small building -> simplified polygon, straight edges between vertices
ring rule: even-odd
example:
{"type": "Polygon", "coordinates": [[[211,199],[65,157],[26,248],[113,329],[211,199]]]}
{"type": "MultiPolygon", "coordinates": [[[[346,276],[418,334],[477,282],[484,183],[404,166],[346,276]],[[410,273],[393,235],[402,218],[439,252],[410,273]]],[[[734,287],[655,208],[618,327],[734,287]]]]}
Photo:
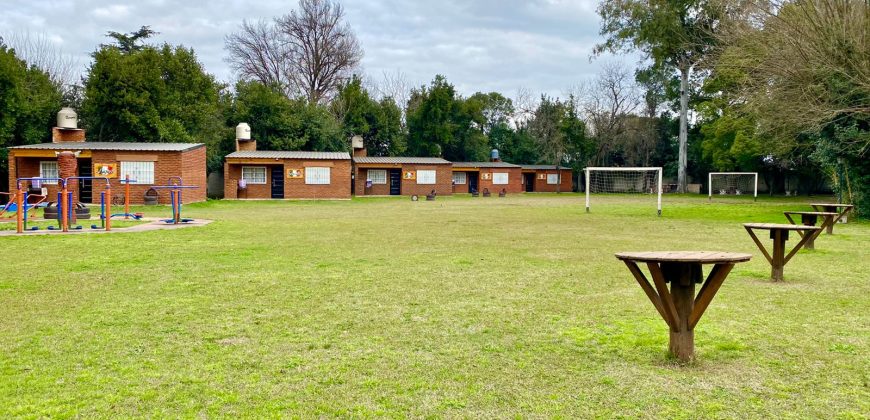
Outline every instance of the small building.
{"type": "Polygon", "coordinates": [[[523,192],[522,181],[522,166],[499,161],[491,162],[453,162],[452,169],[453,192],[460,193],[483,192],[487,190],[492,194],[497,194],[503,190],[510,195],[523,192]]]}
{"type": "Polygon", "coordinates": [[[562,166],[548,165],[522,165],[523,186],[524,192],[558,192],[571,192],[573,188],[573,174],[572,169],[562,166]]]}
{"type": "MultiPolygon", "coordinates": [[[[184,190],[184,203],[206,201],[206,148],[204,144],[194,143],[87,142],[84,129],[77,128],[77,117],[71,109],[66,108],[58,114],[58,126],[52,130],[52,143],[15,146],[8,148],[9,178],[10,189],[15,190],[17,178],[64,178],[73,176],[109,178],[113,198],[120,199],[125,191],[124,178],[130,177],[130,203],[143,204],[146,192],[154,185],[166,185],[180,177],[183,183],[201,187],[197,189],[184,190]],[[62,169],[58,167],[58,156],[70,157],[62,169]]],[[[98,204],[105,184],[98,180],[82,180],[69,183],[75,202],[98,204]]],[[[59,187],[58,181],[40,181],[26,187],[37,187],[48,194],[48,201],[55,201],[59,187]]],[[[169,193],[162,191],[157,193],[161,204],[169,204],[169,193]]]]}
{"type": "Polygon", "coordinates": [[[434,190],[439,195],[452,195],[451,163],[441,158],[421,157],[378,157],[360,156],[360,152],[355,151],[354,164],[354,195],[359,196],[418,195],[423,196],[434,190]]]}

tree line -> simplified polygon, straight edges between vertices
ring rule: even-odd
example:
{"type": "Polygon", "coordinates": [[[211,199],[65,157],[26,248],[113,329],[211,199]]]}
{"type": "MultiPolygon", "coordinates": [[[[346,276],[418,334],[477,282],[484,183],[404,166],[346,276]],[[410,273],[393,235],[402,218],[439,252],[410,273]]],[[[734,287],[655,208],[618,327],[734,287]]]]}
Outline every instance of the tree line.
{"type": "MultiPolygon", "coordinates": [[[[411,85],[400,71],[376,80],[360,71],[364,51],[336,0],[301,0],[297,8],[276,19],[241,23],[238,31],[225,37],[227,61],[239,79],[230,85],[205,72],[192,49],[180,45],[148,43],[155,32],[147,26],[129,33],[107,32],[111,42],[97,46],[83,79],[71,83],[45,48],[23,48],[19,38],[0,42],[0,147],[48,141],[55,112],[63,105],[76,107],[91,141],[202,142],[209,146],[208,171],[221,171],[221,160],[233,147],[233,126],[248,121],[262,149],[346,151],[352,135],[361,135],[371,156],[438,156],[457,161],[487,160],[491,149],[499,149],[503,160],[515,163],[566,165],[579,172],[585,166],[663,166],[667,176],[676,176],[681,189],[692,178],[701,183],[709,171],[760,171],[773,193],[796,189],[807,194],[829,184],[846,200],[857,202],[863,215],[870,209],[870,166],[866,155],[870,141],[870,54],[865,33],[870,21],[867,2],[834,0],[763,2],[684,0],[603,0],[599,5],[603,40],[594,53],[638,51],[645,57],[639,70],[608,62],[594,79],[566,89],[562,98],[519,90],[510,97],[500,92],[480,92],[463,97],[444,76],[437,75],[427,84],[411,85]]],[[[7,171],[4,154],[0,170],[7,171]]]]}

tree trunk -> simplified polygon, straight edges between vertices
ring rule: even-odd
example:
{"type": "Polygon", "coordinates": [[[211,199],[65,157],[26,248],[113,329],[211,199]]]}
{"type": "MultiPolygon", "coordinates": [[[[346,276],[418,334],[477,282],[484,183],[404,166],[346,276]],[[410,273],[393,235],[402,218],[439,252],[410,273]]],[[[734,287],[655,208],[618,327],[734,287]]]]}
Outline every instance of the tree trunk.
{"type": "Polygon", "coordinates": [[[687,192],[687,130],[688,104],[688,88],[689,66],[684,64],[680,69],[681,74],[680,95],[679,138],[679,155],[678,178],[678,193],[683,193],[687,192]]]}

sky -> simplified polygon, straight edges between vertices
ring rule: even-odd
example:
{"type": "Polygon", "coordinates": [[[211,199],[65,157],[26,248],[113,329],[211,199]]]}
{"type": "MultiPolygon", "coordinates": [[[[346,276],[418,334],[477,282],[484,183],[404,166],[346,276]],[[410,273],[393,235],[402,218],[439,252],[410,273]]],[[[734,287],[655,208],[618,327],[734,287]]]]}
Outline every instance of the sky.
{"type": "MultiPolygon", "coordinates": [[[[354,30],[365,52],[362,62],[363,73],[376,82],[386,73],[401,73],[412,86],[427,84],[438,74],[442,74],[465,96],[481,91],[498,91],[511,98],[520,88],[539,94],[564,97],[567,90],[590,81],[604,63],[619,63],[633,69],[638,59],[631,56],[592,57],[592,48],[601,41],[595,0],[342,0],[347,20],[354,30]]],[[[243,20],[271,19],[286,14],[298,3],[294,0],[216,0],[212,2],[155,0],[121,1],[91,0],[0,0],[0,36],[13,32],[44,36],[59,48],[75,57],[84,73],[96,46],[111,41],[104,35],[108,31],[131,32],[146,24],[159,33],[153,40],[192,47],[206,70],[219,80],[231,82],[235,77],[225,61],[224,37],[236,31],[243,20]]]]}

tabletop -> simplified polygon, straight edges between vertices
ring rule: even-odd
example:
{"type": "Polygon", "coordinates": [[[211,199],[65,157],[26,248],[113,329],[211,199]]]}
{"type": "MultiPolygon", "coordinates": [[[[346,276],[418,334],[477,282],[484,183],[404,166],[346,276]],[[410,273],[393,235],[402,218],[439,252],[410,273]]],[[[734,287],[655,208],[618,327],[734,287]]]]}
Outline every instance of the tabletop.
{"type": "Polygon", "coordinates": [[[650,262],[679,262],[709,264],[732,263],[749,261],[751,258],[751,254],[711,251],[657,251],[655,252],[622,252],[615,254],[618,259],[623,260],[650,262]]]}
{"type": "Polygon", "coordinates": [[[772,230],[793,230],[797,231],[802,230],[820,230],[822,227],[815,226],[797,225],[787,224],[765,223],[746,223],[742,225],[747,228],[755,229],[772,230]]]}
{"type": "Polygon", "coordinates": [[[803,211],[785,211],[782,213],[786,214],[797,215],[806,215],[827,216],[836,216],[840,213],[828,212],[803,211]]]}
{"type": "Polygon", "coordinates": [[[810,206],[814,206],[833,207],[843,207],[850,208],[855,206],[851,204],[833,203],[811,203],[810,206]]]}

